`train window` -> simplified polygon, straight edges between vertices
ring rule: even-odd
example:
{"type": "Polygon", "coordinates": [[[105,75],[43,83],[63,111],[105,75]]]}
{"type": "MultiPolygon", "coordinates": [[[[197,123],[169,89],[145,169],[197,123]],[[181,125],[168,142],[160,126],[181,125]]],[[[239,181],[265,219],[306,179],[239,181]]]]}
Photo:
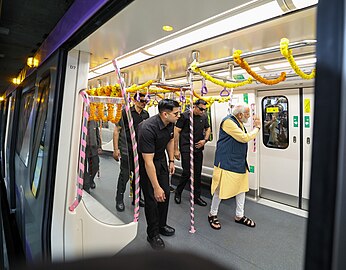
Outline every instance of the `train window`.
{"type": "Polygon", "coordinates": [[[272,148],[285,149],[289,146],[288,133],[288,99],[283,96],[270,96],[262,98],[262,124],[263,128],[262,130],[263,140],[263,144],[267,147],[272,148]]]}
{"type": "Polygon", "coordinates": [[[38,89],[38,102],[37,113],[34,130],[33,147],[33,156],[31,164],[31,170],[32,174],[31,181],[31,190],[34,196],[37,197],[39,191],[40,183],[42,168],[44,160],[45,141],[46,127],[46,122],[48,107],[48,99],[50,84],[50,77],[49,75],[40,81],[38,89]]]}
{"type": "MultiPolygon", "coordinates": [[[[207,116],[209,125],[210,127],[211,132],[209,138],[210,143],[213,139],[213,135],[212,118],[211,107],[208,107],[205,112],[207,116]]],[[[182,107],[182,112],[188,111],[190,110],[190,106],[188,103],[183,109],[182,107]]]]}
{"type": "Polygon", "coordinates": [[[35,93],[35,89],[34,87],[25,93],[24,93],[22,97],[19,115],[19,124],[18,126],[16,150],[26,167],[28,166],[28,162],[30,150],[29,151],[31,137],[31,131],[33,124],[33,111],[34,113],[33,107],[35,96],[34,98],[35,93]]]}
{"type": "Polygon", "coordinates": [[[213,135],[212,120],[211,111],[211,107],[209,107],[208,109],[207,107],[206,113],[208,118],[208,122],[210,127],[211,133],[210,131],[209,141],[212,141],[213,139],[213,135]]]}

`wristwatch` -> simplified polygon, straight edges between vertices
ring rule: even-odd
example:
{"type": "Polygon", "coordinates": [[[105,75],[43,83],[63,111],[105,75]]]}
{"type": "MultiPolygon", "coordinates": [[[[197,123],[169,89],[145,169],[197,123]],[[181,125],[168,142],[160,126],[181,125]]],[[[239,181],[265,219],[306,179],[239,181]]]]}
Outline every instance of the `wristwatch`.
{"type": "Polygon", "coordinates": [[[174,163],[174,160],[169,160],[170,163],[174,163]]]}

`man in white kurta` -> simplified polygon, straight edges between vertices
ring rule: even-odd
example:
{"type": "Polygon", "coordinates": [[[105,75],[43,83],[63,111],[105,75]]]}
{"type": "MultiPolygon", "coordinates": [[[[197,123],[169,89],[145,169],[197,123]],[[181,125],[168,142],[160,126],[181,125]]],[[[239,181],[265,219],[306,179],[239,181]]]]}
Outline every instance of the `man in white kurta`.
{"type": "Polygon", "coordinates": [[[250,115],[250,111],[247,104],[236,104],[232,111],[232,115],[227,116],[221,123],[219,138],[215,155],[214,169],[211,188],[211,192],[213,196],[211,208],[208,218],[211,227],[217,230],[221,228],[221,225],[217,218],[218,207],[222,199],[227,199],[236,196],[236,209],[235,222],[251,227],[255,227],[255,223],[250,219],[244,216],[245,192],[249,191],[248,176],[248,165],[246,160],[247,152],[247,143],[256,137],[260,128],[260,120],[255,116],[254,123],[255,128],[248,134],[243,124],[247,122],[250,115]]]}

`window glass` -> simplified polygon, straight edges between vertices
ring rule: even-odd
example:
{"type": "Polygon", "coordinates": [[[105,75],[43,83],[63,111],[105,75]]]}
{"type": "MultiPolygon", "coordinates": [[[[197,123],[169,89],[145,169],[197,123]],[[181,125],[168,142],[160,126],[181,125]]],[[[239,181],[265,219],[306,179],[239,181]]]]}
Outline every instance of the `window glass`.
{"type": "Polygon", "coordinates": [[[211,132],[209,137],[209,141],[212,141],[213,139],[213,133],[212,120],[211,111],[211,107],[209,107],[208,109],[207,107],[206,114],[208,118],[208,122],[210,127],[211,132]]]}
{"type": "Polygon", "coordinates": [[[44,161],[45,143],[45,139],[47,118],[48,104],[48,99],[50,84],[50,75],[42,79],[39,84],[38,104],[37,113],[35,124],[33,143],[33,156],[31,168],[32,175],[31,180],[31,190],[34,196],[37,197],[39,191],[42,169],[44,161]]]}
{"type": "Polygon", "coordinates": [[[30,143],[31,130],[33,126],[33,115],[34,111],[33,109],[35,89],[34,87],[22,95],[20,110],[19,120],[16,150],[26,167],[28,164],[29,155],[30,151],[29,149],[30,143]]]}
{"type": "Polygon", "coordinates": [[[282,96],[270,96],[268,97],[264,97],[262,101],[262,113],[263,139],[263,143],[266,147],[273,148],[283,149],[287,148],[289,144],[288,137],[289,132],[288,117],[288,101],[286,97],[282,96]]]}

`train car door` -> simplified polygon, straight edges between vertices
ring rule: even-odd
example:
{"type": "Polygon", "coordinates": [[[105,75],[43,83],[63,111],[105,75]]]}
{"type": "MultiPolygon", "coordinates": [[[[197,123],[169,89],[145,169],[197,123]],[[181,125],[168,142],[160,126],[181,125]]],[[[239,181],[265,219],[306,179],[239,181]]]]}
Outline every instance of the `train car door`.
{"type": "Polygon", "coordinates": [[[13,163],[14,157],[14,148],[15,138],[16,137],[12,136],[13,129],[16,123],[16,107],[18,106],[16,101],[17,99],[17,92],[13,92],[8,98],[9,99],[8,104],[5,136],[4,141],[4,157],[5,163],[4,172],[4,181],[6,189],[7,194],[7,198],[11,212],[15,212],[15,201],[14,166],[14,161],[13,163]]]}
{"type": "Polygon", "coordinates": [[[262,128],[260,137],[259,178],[259,196],[271,200],[298,208],[307,210],[309,194],[312,140],[313,100],[313,88],[301,88],[299,89],[294,89],[275,91],[267,91],[259,92],[258,97],[259,107],[261,108],[262,128]]]}
{"type": "Polygon", "coordinates": [[[300,156],[299,115],[299,89],[289,89],[291,90],[269,91],[258,92],[259,103],[258,104],[261,109],[262,125],[259,147],[260,148],[259,167],[259,187],[260,197],[268,199],[296,207],[299,205],[299,179],[300,171],[299,160],[300,156]]]}
{"type": "Polygon", "coordinates": [[[302,128],[303,132],[302,137],[303,157],[302,177],[302,197],[301,208],[308,211],[308,203],[310,187],[311,158],[312,154],[312,139],[313,131],[312,126],[313,128],[314,98],[314,88],[304,88],[302,94],[303,102],[300,103],[303,104],[303,124],[302,128]]]}

